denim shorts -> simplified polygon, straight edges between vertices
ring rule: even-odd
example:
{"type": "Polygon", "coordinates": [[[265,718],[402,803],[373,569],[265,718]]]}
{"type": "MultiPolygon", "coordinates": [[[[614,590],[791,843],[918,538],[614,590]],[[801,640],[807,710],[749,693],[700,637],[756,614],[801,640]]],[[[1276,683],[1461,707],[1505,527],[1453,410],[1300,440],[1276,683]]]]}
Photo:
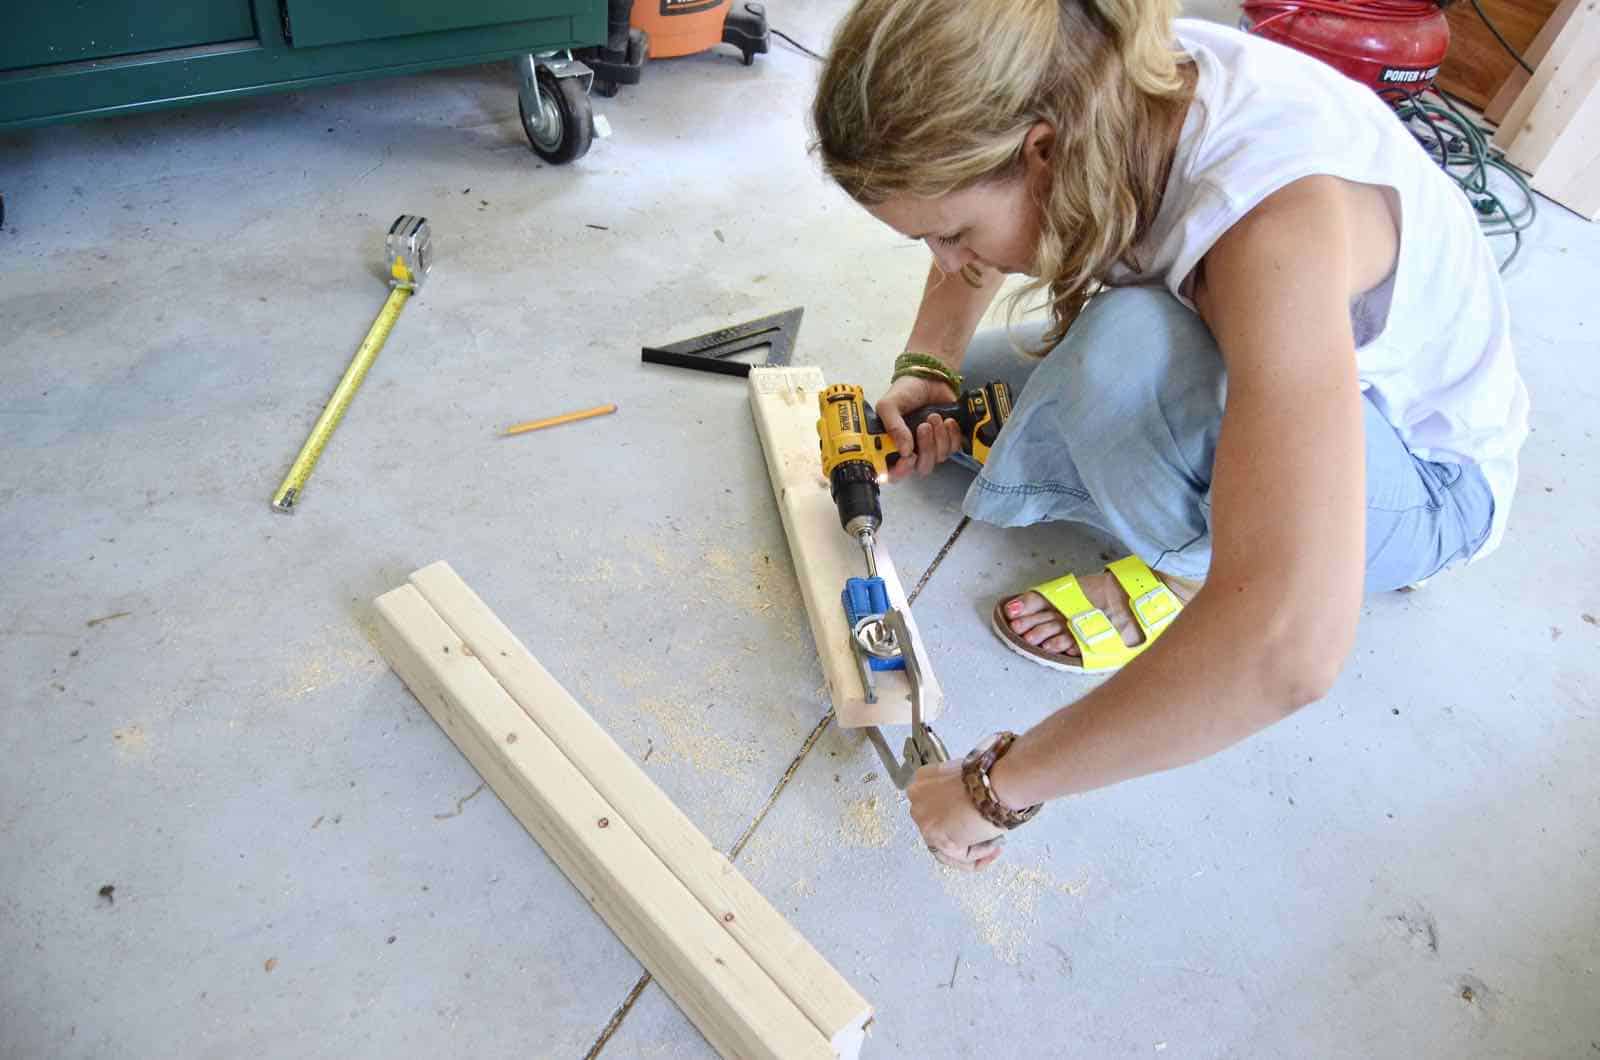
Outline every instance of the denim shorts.
{"type": "MultiPolygon", "coordinates": [[[[1004,379],[1016,397],[1012,415],[964,500],[968,516],[1005,527],[1057,520],[1081,522],[1108,534],[1159,571],[1189,578],[1205,578],[1211,561],[1211,475],[1228,383],[1216,341],[1200,317],[1161,287],[1111,289],[1096,296],[1062,341],[1043,360],[1017,352],[1040,340],[1043,323],[981,333],[971,345],[961,370],[973,384],[1004,379]]],[[[1414,456],[1374,404],[1364,400],[1367,510],[1365,588],[1375,592],[1412,585],[1473,556],[1488,538],[1495,505],[1485,477],[1474,465],[1431,462],[1414,456]]]]}

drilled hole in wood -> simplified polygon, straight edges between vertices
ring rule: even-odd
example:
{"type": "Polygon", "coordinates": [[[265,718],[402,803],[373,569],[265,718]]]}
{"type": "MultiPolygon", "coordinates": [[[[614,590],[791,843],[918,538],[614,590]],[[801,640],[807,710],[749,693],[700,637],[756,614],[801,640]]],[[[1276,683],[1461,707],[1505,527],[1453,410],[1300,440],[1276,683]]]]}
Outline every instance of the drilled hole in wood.
{"type": "Polygon", "coordinates": [[[603,828],[609,827],[609,818],[603,817],[598,820],[598,827],[603,828]]]}

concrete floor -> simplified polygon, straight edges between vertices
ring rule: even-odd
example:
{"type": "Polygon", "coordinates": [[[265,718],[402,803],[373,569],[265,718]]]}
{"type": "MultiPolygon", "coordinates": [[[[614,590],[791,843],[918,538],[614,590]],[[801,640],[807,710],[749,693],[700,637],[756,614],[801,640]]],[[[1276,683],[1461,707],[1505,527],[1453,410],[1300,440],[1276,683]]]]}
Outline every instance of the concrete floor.
{"type": "MultiPolygon", "coordinates": [[[[906,331],[926,260],[824,184],[804,145],[812,62],[783,48],[746,69],[725,55],[653,64],[643,88],[602,105],[617,133],[572,168],[541,167],[524,145],[510,67],[490,66],[0,137],[8,226],[0,236],[0,673],[0,1053],[8,1057],[583,1056],[639,976],[639,968],[375,654],[369,601],[424,563],[446,557],[720,846],[742,835],[826,709],[810,636],[740,383],[637,364],[637,348],[804,304],[799,359],[876,388],[906,331]],[[374,266],[386,225],[402,211],[432,218],[438,258],[290,520],[269,513],[269,496],[385,293],[374,266]],[[502,442],[497,425],[612,400],[616,417],[502,442]]],[[[1600,416],[1600,230],[1548,203],[1509,286],[1535,423],[1507,545],[1495,559],[1415,593],[1369,600],[1356,653],[1330,698],[1210,762],[1052,806],[985,876],[967,877],[933,867],[868,744],[829,728],[740,855],[741,868],[878,1007],[870,1057],[1600,1057],[1600,601],[1596,418],[1600,416]]],[[[1106,542],[1062,526],[965,533],[916,606],[953,708],[943,731],[956,750],[1001,725],[1020,728],[1082,692],[1079,683],[1023,665],[994,642],[984,621],[993,596],[1065,568],[1097,565],[1106,542]]],[[[955,469],[889,495],[887,541],[909,581],[921,572],[955,524],[965,480],[955,469]]],[[[652,984],[603,1050],[606,1057],[711,1055],[693,1028],[652,984]]],[[[776,25],[820,47],[843,2],[773,5],[776,25]]]]}

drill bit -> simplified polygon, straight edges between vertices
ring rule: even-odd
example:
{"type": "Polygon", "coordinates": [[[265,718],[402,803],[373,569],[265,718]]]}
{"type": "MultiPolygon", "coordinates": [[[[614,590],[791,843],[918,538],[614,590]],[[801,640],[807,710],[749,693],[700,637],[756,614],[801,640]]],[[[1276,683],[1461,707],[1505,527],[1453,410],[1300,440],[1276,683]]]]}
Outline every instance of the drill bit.
{"type": "Polygon", "coordinates": [[[875,555],[875,536],[873,530],[869,527],[864,527],[857,532],[857,540],[864,554],[868,578],[874,578],[879,577],[875,555]]]}

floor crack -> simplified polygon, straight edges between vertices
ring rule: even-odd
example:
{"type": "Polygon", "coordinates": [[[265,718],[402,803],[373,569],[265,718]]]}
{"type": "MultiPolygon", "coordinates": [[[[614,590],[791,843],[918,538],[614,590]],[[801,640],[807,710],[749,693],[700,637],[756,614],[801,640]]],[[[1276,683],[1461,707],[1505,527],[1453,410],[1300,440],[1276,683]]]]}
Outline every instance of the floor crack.
{"type": "Polygon", "coordinates": [[[593,1044],[585,1055],[583,1060],[595,1060],[599,1055],[621,1024],[652,978],[651,974],[647,972],[642,975],[616,1010],[593,1044]]]}
{"type": "MultiPolygon", "coordinates": [[[[835,712],[830,708],[811,731],[764,803],[744,831],[729,849],[728,856],[730,862],[735,860],[748,843],[802,763],[833,719],[835,712]]],[[[652,978],[650,972],[645,972],[622,1001],[585,1055],[584,1060],[595,1060],[618,1029],[652,978]]]]}
{"type": "Polygon", "coordinates": [[[915,602],[935,572],[949,553],[958,539],[970,522],[970,517],[963,516],[934,558],[924,572],[907,598],[907,607],[915,602]]]}
{"type": "Polygon", "coordinates": [[[456,806],[455,811],[433,815],[436,820],[445,820],[460,816],[464,811],[465,804],[470,801],[484,790],[486,783],[480,783],[472,792],[456,800],[456,806]]]}
{"type": "MultiPolygon", "coordinates": [[[[834,718],[834,710],[830,707],[807,737],[760,809],[728,851],[729,861],[735,861],[763,822],[783,791],[834,718]]],[[[644,972],[614,1012],[585,1055],[583,1060],[595,1060],[620,1027],[652,978],[650,972],[644,972]]],[[[963,516],[907,597],[907,606],[914,602],[970,522],[970,518],[963,516]]],[[[960,960],[959,954],[952,975],[952,988],[960,960]]]]}

